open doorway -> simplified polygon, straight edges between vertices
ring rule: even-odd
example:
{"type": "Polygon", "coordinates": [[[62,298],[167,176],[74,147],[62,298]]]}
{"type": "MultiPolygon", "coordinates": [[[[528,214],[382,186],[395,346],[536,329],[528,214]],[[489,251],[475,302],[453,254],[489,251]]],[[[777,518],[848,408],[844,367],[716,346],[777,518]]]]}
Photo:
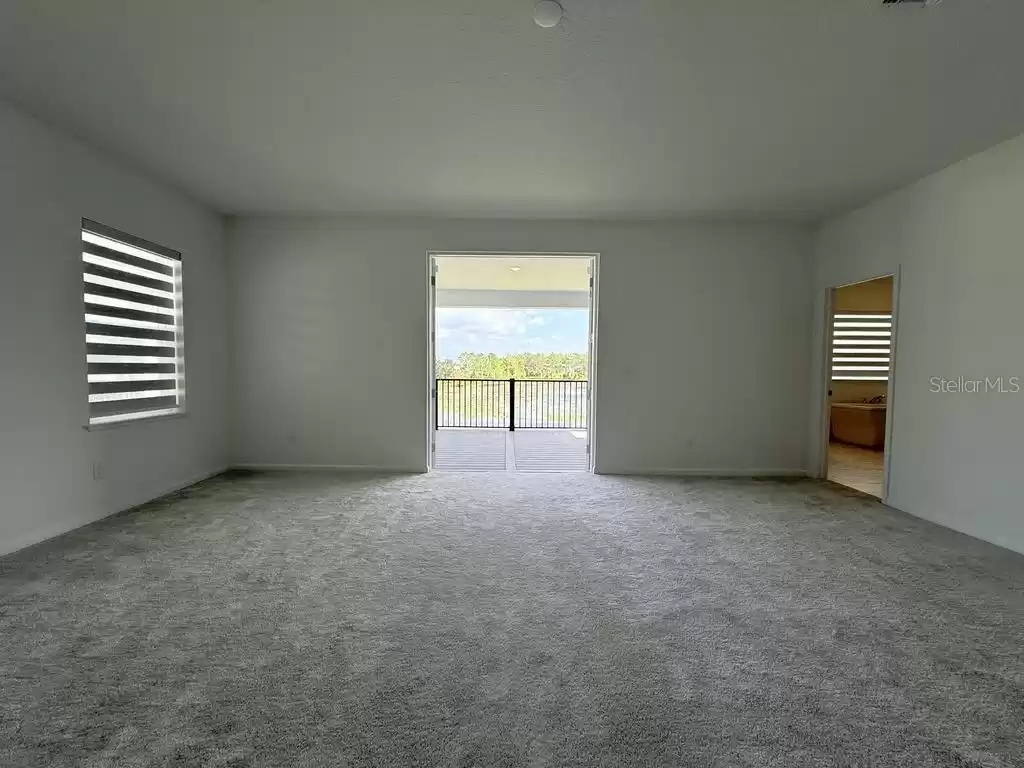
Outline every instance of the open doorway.
{"type": "Polygon", "coordinates": [[[886,457],[890,420],[890,393],[894,354],[894,336],[897,280],[893,274],[832,288],[829,293],[827,392],[826,409],[827,423],[824,477],[832,481],[883,500],[886,496],[886,457]]]}
{"type": "Polygon", "coordinates": [[[569,254],[467,254],[429,253],[431,352],[429,451],[432,470],[529,472],[590,471],[593,465],[593,380],[596,319],[597,256],[569,254]]]}

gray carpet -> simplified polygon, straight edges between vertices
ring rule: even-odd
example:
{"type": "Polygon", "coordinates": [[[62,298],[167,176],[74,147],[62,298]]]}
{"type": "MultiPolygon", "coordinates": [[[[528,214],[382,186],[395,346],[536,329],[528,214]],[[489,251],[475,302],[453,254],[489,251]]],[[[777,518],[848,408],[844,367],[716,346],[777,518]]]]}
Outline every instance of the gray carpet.
{"type": "Polygon", "coordinates": [[[622,479],[583,474],[435,474],[429,476],[360,478],[325,475],[241,474],[215,479],[169,499],[98,523],[0,561],[0,763],[5,766],[522,766],[1024,766],[1024,558],[900,514],[840,488],[814,482],[622,479]]]}

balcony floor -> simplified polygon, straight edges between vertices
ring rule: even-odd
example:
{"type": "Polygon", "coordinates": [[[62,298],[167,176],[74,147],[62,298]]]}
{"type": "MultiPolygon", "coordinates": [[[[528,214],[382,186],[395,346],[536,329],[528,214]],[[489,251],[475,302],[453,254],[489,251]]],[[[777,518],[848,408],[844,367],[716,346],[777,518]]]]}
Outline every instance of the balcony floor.
{"type": "Polygon", "coordinates": [[[502,429],[442,429],[437,430],[434,469],[441,471],[555,472],[586,472],[589,464],[586,449],[586,432],[581,430],[539,429],[522,429],[512,432],[502,429]]]}

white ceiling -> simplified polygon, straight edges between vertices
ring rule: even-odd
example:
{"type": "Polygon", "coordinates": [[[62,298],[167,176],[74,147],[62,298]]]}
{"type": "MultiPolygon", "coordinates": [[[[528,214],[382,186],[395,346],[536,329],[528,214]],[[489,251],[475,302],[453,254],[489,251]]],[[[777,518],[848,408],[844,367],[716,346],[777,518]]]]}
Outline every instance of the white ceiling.
{"type": "Polygon", "coordinates": [[[565,0],[565,26],[543,31],[531,22],[532,0],[7,0],[0,3],[0,93],[38,115],[175,184],[224,212],[339,212],[489,216],[639,217],[743,212],[814,216],[848,207],[1024,131],[1024,92],[1016,81],[1024,68],[1024,0],[947,0],[930,8],[882,6],[881,0],[565,0]]]}
{"type": "Polygon", "coordinates": [[[442,257],[436,259],[438,269],[436,284],[438,289],[520,291],[542,291],[587,292],[589,284],[589,260],[584,258],[534,257],[442,257]]]}

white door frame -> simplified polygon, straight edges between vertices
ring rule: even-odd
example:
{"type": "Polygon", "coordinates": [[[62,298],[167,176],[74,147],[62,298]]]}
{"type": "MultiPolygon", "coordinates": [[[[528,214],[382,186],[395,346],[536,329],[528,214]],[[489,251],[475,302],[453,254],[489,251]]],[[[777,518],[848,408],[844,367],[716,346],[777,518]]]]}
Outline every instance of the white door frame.
{"type": "Polygon", "coordinates": [[[825,293],[823,326],[824,330],[822,342],[823,348],[821,372],[821,400],[819,432],[819,478],[828,480],[828,471],[831,409],[832,351],[835,293],[840,288],[890,277],[893,279],[892,311],[889,371],[887,385],[885,439],[883,458],[883,490],[881,501],[886,504],[889,498],[892,461],[892,445],[894,422],[894,408],[896,400],[896,366],[897,360],[899,303],[901,270],[899,266],[893,271],[862,279],[827,287],[825,293]]]}
{"type": "Polygon", "coordinates": [[[436,276],[437,267],[434,256],[429,253],[426,264],[427,270],[426,276],[428,323],[427,327],[428,355],[428,398],[426,442],[426,460],[425,465],[428,471],[433,469],[435,450],[435,404],[437,396],[436,369],[436,276]]]}
{"type": "Polygon", "coordinates": [[[433,470],[434,454],[434,413],[436,393],[436,259],[440,257],[491,258],[529,259],[534,258],[589,259],[591,281],[588,330],[589,334],[587,428],[587,439],[589,448],[588,471],[595,472],[596,442],[596,403],[599,285],[599,268],[600,254],[595,252],[562,252],[554,251],[536,252],[475,250],[471,251],[427,250],[426,273],[428,322],[427,327],[428,359],[429,370],[428,374],[426,440],[426,467],[433,470]]]}

